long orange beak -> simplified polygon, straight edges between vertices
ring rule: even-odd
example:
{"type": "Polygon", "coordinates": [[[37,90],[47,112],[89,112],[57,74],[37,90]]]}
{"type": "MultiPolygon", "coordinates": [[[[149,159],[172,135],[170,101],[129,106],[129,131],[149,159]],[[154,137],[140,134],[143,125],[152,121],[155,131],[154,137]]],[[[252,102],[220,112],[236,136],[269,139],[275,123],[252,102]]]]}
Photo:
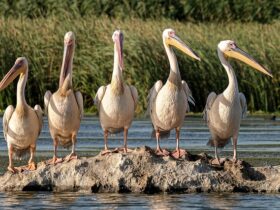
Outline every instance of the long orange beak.
{"type": "Polygon", "coordinates": [[[15,63],[14,65],[4,77],[0,83],[0,91],[6,88],[18,75],[24,72],[24,69],[23,69],[21,64],[19,63],[15,63]]]}
{"type": "Polygon", "coordinates": [[[74,52],[75,46],[75,41],[74,34],[73,32],[69,32],[65,35],[70,34],[69,37],[70,38],[65,39],[64,42],[64,48],[63,59],[60,76],[59,84],[60,88],[62,86],[64,81],[68,74],[70,74],[72,70],[72,65],[71,67],[74,52]]]}
{"type": "Polygon", "coordinates": [[[239,60],[247,64],[257,70],[271,77],[273,77],[270,71],[257,62],[254,58],[249,55],[249,54],[237,47],[234,48],[229,51],[226,51],[224,52],[226,56],[234,58],[239,60]]]}
{"type": "Polygon", "coordinates": [[[116,44],[118,54],[119,62],[119,66],[121,69],[122,71],[124,67],[123,58],[123,36],[122,32],[120,32],[115,42],[116,44]]]}
{"type": "Polygon", "coordinates": [[[177,48],[186,54],[195,59],[200,61],[201,60],[199,56],[189,47],[177,36],[175,35],[172,37],[166,38],[165,42],[167,43],[165,44],[171,45],[177,48]]]}

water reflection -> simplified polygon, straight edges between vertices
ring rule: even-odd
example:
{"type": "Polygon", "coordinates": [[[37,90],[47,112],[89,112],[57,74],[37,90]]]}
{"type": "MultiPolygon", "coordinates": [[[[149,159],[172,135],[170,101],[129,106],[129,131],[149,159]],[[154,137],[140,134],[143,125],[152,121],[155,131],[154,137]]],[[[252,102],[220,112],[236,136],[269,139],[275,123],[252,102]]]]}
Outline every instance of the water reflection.
{"type": "Polygon", "coordinates": [[[253,209],[257,208],[262,209],[277,209],[280,205],[280,195],[254,194],[227,194],[229,193],[221,194],[210,193],[192,194],[160,194],[156,195],[134,194],[111,194],[105,193],[101,194],[83,193],[67,193],[63,192],[59,193],[43,192],[20,192],[14,193],[0,193],[0,209],[78,209],[76,208],[83,209],[163,209],[165,210],[186,208],[199,209],[239,209],[246,208],[253,209]]]}
{"type": "Polygon", "coordinates": [[[70,193],[69,192],[65,193],[61,193],[55,192],[53,193],[47,193],[43,195],[45,195],[44,204],[45,205],[49,207],[60,207],[62,203],[64,208],[75,206],[78,201],[76,200],[79,198],[79,194],[78,194],[74,192],[70,193]]]}
{"type": "Polygon", "coordinates": [[[1,207],[4,207],[9,209],[12,208],[19,206],[25,201],[32,200],[34,200],[34,197],[36,197],[36,193],[32,193],[14,192],[5,192],[7,193],[3,193],[0,198],[1,202],[1,207]]]}
{"type": "Polygon", "coordinates": [[[180,196],[177,197],[177,196],[165,194],[159,194],[161,195],[156,195],[148,196],[149,200],[149,205],[150,209],[154,209],[155,210],[160,209],[164,209],[168,210],[175,209],[177,205],[178,206],[181,206],[180,196]],[[173,202],[175,201],[176,203],[173,202]]]}
{"type": "Polygon", "coordinates": [[[239,200],[239,196],[237,196],[234,198],[232,198],[232,194],[221,193],[219,194],[208,194],[206,201],[210,208],[217,209],[233,209],[231,208],[237,205],[238,207],[239,200]]]}

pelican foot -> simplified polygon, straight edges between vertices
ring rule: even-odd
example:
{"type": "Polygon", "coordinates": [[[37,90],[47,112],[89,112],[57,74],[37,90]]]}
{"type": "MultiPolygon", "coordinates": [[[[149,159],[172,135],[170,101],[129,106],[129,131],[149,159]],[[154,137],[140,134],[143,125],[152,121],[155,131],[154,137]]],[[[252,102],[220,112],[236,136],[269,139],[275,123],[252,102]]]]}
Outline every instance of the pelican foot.
{"type": "Polygon", "coordinates": [[[102,156],[112,153],[112,151],[108,149],[105,149],[100,152],[100,153],[102,156]]]}
{"type": "Polygon", "coordinates": [[[235,164],[242,164],[242,160],[235,158],[231,158],[233,159],[229,159],[235,164]]]}
{"type": "Polygon", "coordinates": [[[156,153],[157,156],[169,156],[170,154],[170,152],[168,150],[164,149],[159,148],[161,149],[156,149],[155,153],[156,153]]]}
{"type": "Polygon", "coordinates": [[[28,163],[28,165],[26,165],[16,168],[21,172],[28,171],[32,171],[36,170],[36,166],[35,162],[30,162],[32,163],[28,163]]]}
{"type": "Polygon", "coordinates": [[[186,150],[182,149],[178,149],[176,150],[173,152],[172,152],[171,156],[176,159],[182,158],[185,154],[186,156],[186,150]]]}
{"type": "Polygon", "coordinates": [[[237,158],[234,157],[230,160],[234,163],[237,163],[238,162],[237,158]]]}
{"type": "Polygon", "coordinates": [[[210,162],[211,165],[216,165],[220,166],[224,164],[226,160],[226,158],[214,158],[216,159],[211,159],[210,162]]]}
{"type": "Polygon", "coordinates": [[[63,159],[63,162],[70,162],[71,160],[78,159],[78,156],[74,153],[72,153],[70,154],[63,159]]]}
{"type": "Polygon", "coordinates": [[[59,163],[62,163],[63,161],[63,159],[61,158],[53,157],[53,158],[46,161],[46,164],[49,165],[55,165],[59,163]]]}
{"type": "Polygon", "coordinates": [[[17,168],[16,167],[12,167],[8,166],[7,169],[9,171],[12,173],[18,173],[19,172],[17,168]]]}
{"type": "Polygon", "coordinates": [[[36,166],[35,162],[32,162],[28,164],[26,168],[23,169],[26,170],[32,171],[36,170],[37,167],[36,166]]]}
{"type": "Polygon", "coordinates": [[[123,147],[119,148],[115,148],[112,152],[113,153],[129,153],[133,151],[133,150],[123,147]]]}

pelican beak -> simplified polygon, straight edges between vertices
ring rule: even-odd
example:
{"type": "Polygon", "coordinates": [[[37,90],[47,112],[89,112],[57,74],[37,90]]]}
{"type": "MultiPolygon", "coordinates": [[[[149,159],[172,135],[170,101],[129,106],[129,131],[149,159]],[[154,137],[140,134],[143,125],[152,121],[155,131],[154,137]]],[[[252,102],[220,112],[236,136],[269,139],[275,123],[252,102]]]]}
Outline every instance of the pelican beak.
{"type": "Polygon", "coordinates": [[[166,38],[166,44],[168,44],[173,46],[177,48],[186,54],[195,59],[200,61],[201,60],[199,56],[189,47],[177,36],[175,35],[171,36],[173,37],[166,38]]]}
{"type": "Polygon", "coordinates": [[[15,63],[14,65],[4,77],[0,83],[0,91],[6,88],[18,75],[24,72],[24,69],[22,67],[22,62],[18,62],[20,63],[15,63]]]}
{"type": "Polygon", "coordinates": [[[68,32],[67,34],[66,32],[64,43],[64,50],[62,66],[60,75],[60,79],[59,84],[61,84],[62,85],[64,81],[68,74],[70,74],[72,70],[72,63],[74,51],[75,46],[75,42],[74,33],[72,32],[68,32]]]}
{"type": "Polygon", "coordinates": [[[119,66],[121,69],[122,71],[124,67],[123,58],[123,36],[122,32],[120,32],[116,39],[116,44],[118,55],[119,62],[119,66]]]}
{"type": "Polygon", "coordinates": [[[239,48],[236,45],[235,47],[228,51],[226,51],[224,52],[226,56],[234,58],[239,60],[247,64],[257,70],[271,77],[273,77],[270,71],[261,65],[252,57],[244,51],[239,48]]]}

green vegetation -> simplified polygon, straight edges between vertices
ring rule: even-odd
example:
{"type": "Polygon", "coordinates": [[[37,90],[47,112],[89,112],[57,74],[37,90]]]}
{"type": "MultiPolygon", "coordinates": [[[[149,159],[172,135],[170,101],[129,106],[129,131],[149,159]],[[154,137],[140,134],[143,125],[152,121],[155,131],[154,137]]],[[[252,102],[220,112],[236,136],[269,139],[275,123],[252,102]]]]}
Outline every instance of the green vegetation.
{"type": "Polygon", "coordinates": [[[280,5],[279,0],[270,1],[272,0],[172,0],[116,0],[112,1],[108,0],[38,0],[19,0],[15,1],[11,0],[2,0],[0,4],[0,15],[6,17],[23,17],[32,18],[56,16],[58,14],[63,15],[80,16],[80,17],[96,15],[96,16],[105,15],[112,18],[130,18],[151,19],[164,17],[169,19],[194,22],[195,21],[228,22],[237,20],[243,22],[258,21],[256,22],[267,23],[280,18],[280,5]]]}
{"type": "MultiPolygon", "coordinates": [[[[24,56],[28,58],[30,71],[29,78],[26,88],[26,96],[28,103],[33,106],[38,103],[43,105],[43,97],[46,90],[56,91],[58,84],[58,80],[63,51],[63,39],[65,32],[71,30],[75,32],[77,43],[74,60],[74,87],[82,92],[85,102],[85,108],[89,111],[95,111],[92,100],[99,86],[110,83],[113,63],[113,43],[111,37],[114,30],[118,28],[122,29],[124,33],[124,59],[125,65],[124,76],[127,83],[135,85],[139,91],[140,99],[138,113],[144,113],[146,106],[146,98],[149,90],[158,79],[166,81],[169,71],[169,64],[162,43],[162,32],[164,28],[171,27],[175,29],[178,35],[183,40],[198,53],[202,60],[201,62],[195,61],[179,51],[176,51],[182,78],[188,82],[196,102],[196,107],[191,107],[192,111],[201,112],[204,107],[207,96],[212,91],[219,93],[226,87],[228,82],[226,74],[218,59],[216,52],[216,46],[220,40],[229,39],[235,40],[241,48],[249,53],[262,64],[272,70],[274,77],[270,78],[239,62],[232,61],[239,83],[239,89],[246,95],[249,111],[261,110],[273,112],[280,110],[280,56],[279,51],[280,41],[279,37],[280,25],[279,21],[269,24],[247,23],[229,23],[219,24],[205,23],[197,24],[180,22],[168,20],[153,20],[127,19],[123,20],[117,19],[111,20],[104,16],[98,18],[94,16],[80,17],[65,16],[61,17],[38,18],[34,19],[22,18],[18,19],[4,18],[0,19],[0,78],[4,76],[14,63],[16,57],[24,56]]],[[[4,109],[9,104],[15,104],[15,95],[16,81],[15,83],[0,93],[0,109],[4,109]]]]}

